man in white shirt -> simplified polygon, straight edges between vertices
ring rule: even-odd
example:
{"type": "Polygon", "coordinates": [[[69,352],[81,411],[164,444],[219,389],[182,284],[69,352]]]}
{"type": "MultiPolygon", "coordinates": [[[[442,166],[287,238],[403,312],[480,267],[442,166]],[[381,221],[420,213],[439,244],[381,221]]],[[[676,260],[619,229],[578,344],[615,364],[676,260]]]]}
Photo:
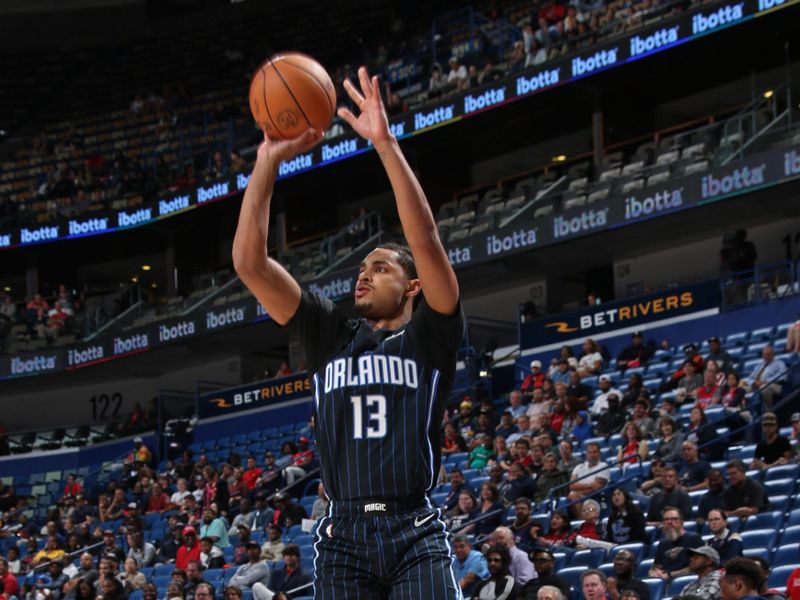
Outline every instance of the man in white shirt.
{"type": "Polygon", "coordinates": [[[594,400],[589,411],[593,416],[597,416],[608,409],[608,395],[616,395],[617,398],[622,398],[622,392],[613,386],[612,379],[607,375],[601,375],[598,380],[599,386],[601,392],[594,400]]]}
{"type": "MultiPolygon", "coordinates": [[[[569,501],[577,501],[603,488],[610,480],[610,471],[608,465],[600,459],[600,446],[594,442],[586,445],[586,461],[577,465],[572,471],[569,496],[569,501]]],[[[578,502],[572,506],[575,515],[581,515],[582,503],[578,502]]]]}

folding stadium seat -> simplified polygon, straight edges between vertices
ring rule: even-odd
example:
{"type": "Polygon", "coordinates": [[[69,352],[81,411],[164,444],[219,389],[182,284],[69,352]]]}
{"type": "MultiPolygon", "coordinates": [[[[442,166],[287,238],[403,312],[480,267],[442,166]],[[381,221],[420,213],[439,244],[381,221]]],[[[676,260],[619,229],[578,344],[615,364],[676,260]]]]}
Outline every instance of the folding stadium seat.
{"type": "Polygon", "coordinates": [[[128,595],[128,600],[143,600],[143,591],[142,589],[138,589],[133,591],[128,595]]]}
{"type": "Polygon", "coordinates": [[[800,564],[800,550],[797,543],[790,543],[792,544],[779,546],[774,555],[771,562],[772,564],[777,566],[784,565],[796,565],[800,564]]]}
{"type": "Polygon", "coordinates": [[[777,536],[777,529],[761,529],[757,530],[744,531],[740,534],[743,542],[743,546],[745,549],[768,548],[772,548],[775,544],[777,536]]]}
{"type": "Polygon", "coordinates": [[[753,342],[751,341],[747,346],[745,351],[745,355],[748,356],[757,357],[761,356],[764,347],[768,346],[768,342],[764,341],[759,341],[753,342]]]}
{"type": "Polygon", "coordinates": [[[473,487],[478,492],[480,487],[483,483],[490,481],[490,476],[475,476],[468,480],[471,487],[473,487]]]}
{"type": "MultiPolygon", "coordinates": [[[[769,497],[770,507],[773,511],[777,511],[783,515],[790,507],[790,503],[791,501],[789,495],[777,495],[769,497]]],[[[799,498],[795,497],[796,502],[799,498]]]]}
{"type": "Polygon", "coordinates": [[[569,567],[584,567],[595,568],[604,557],[605,551],[601,549],[592,549],[588,550],[580,550],[573,553],[568,562],[569,567]]]}
{"type": "Polygon", "coordinates": [[[613,560],[617,553],[622,550],[627,550],[633,553],[637,562],[641,559],[644,553],[644,544],[640,543],[632,543],[626,544],[618,545],[610,549],[608,558],[613,562],[613,560]]]}
{"type": "Polygon", "coordinates": [[[769,561],[771,552],[771,548],[765,547],[753,547],[751,548],[745,548],[743,552],[743,556],[749,558],[754,558],[758,557],[762,558],[766,561],[769,561]]]}
{"type": "Polygon", "coordinates": [[[567,581],[572,589],[580,589],[580,578],[582,573],[586,570],[586,566],[579,566],[577,567],[568,567],[557,570],[559,576],[567,581]]]}
{"type": "Polygon", "coordinates": [[[645,372],[649,376],[662,376],[667,373],[669,367],[668,363],[662,362],[655,362],[648,365],[645,372]]]}
{"type": "Polygon", "coordinates": [[[664,595],[665,581],[659,578],[645,578],[643,581],[648,587],[650,594],[650,600],[662,600],[662,596],[664,595]]]}
{"type": "Polygon", "coordinates": [[[780,544],[781,546],[789,544],[796,544],[800,543],[800,523],[795,525],[788,525],[781,534],[780,539],[780,544]]]}
{"type": "Polygon", "coordinates": [[[772,467],[766,470],[764,480],[768,482],[775,480],[780,480],[788,478],[788,479],[795,480],[800,476],[800,465],[796,464],[788,464],[772,467]]]}
{"type": "Polygon", "coordinates": [[[449,462],[454,463],[458,463],[462,461],[467,460],[469,455],[465,451],[460,453],[455,453],[451,454],[449,458],[449,462]]]}
{"type": "Polygon", "coordinates": [[[744,532],[754,532],[760,530],[780,530],[783,526],[783,513],[778,511],[767,512],[761,513],[748,517],[744,525],[744,532]]]}
{"type": "MultiPolygon", "coordinates": [[[[793,495],[796,487],[796,479],[787,479],[774,479],[766,480],[763,484],[769,497],[772,497],[776,495],[793,495]]],[[[765,477],[769,475],[769,470],[766,471],[765,477]]],[[[797,467],[799,465],[786,465],[789,466],[793,466],[797,467]]]]}
{"type": "Polygon", "coordinates": [[[725,345],[733,344],[740,345],[744,344],[748,340],[750,336],[749,332],[736,332],[738,333],[729,334],[725,339],[725,345]]]}
{"type": "Polygon", "coordinates": [[[758,340],[765,341],[769,340],[773,336],[774,327],[766,327],[753,330],[750,335],[750,342],[758,340]]]}
{"type": "Polygon", "coordinates": [[[160,563],[162,564],[156,564],[154,568],[154,578],[163,577],[168,577],[167,582],[171,576],[171,574],[174,569],[174,565],[160,563]]]}
{"type": "Polygon", "coordinates": [[[614,576],[615,574],[613,568],[613,562],[607,562],[596,567],[608,577],[614,576]]]}
{"type": "Polygon", "coordinates": [[[778,589],[780,590],[785,588],[789,577],[793,571],[797,568],[797,564],[790,565],[777,565],[772,568],[768,580],[768,587],[778,589]]]}
{"type": "Polygon", "coordinates": [[[686,576],[678,577],[670,581],[668,592],[667,592],[670,597],[674,597],[679,595],[682,589],[687,585],[697,580],[697,576],[695,575],[686,576]]]}
{"type": "Polygon", "coordinates": [[[203,573],[203,579],[211,583],[218,587],[218,583],[222,582],[223,570],[219,568],[215,568],[211,569],[206,569],[203,573]]]}
{"type": "Polygon", "coordinates": [[[647,577],[649,571],[653,564],[654,560],[653,558],[644,559],[637,563],[636,572],[636,577],[641,579],[647,577]]]}

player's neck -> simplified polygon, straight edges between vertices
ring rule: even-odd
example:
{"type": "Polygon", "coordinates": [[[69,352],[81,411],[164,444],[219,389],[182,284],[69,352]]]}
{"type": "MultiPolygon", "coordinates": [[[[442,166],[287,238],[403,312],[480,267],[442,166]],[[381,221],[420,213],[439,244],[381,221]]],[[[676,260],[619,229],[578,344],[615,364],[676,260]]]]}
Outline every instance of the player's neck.
{"type": "Polygon", "coordinates": [[[388,330],[393,331],[399,329],[411,320],[412,311],[412,307],[410,303],[405,303],[398,312],[391,316],[385,318],[375,319],[367,317],[366,322],[371,326],[373,330],[388,330]]]}

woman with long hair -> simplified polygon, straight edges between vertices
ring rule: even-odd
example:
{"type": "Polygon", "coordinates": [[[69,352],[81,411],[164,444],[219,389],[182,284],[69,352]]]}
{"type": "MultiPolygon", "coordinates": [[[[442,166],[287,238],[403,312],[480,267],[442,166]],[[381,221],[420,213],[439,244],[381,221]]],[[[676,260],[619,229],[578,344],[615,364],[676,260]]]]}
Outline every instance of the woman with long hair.
{"type": "Polygon", "coordinates": [[[603,359],[600,346],[591,338],[587,338],[582,345],[582,355],[578,363],[577,372],[582,377],[588,377],[599,373],[602,368],[603,363],[603,359]]]}
{"type": "MultiPolygon", "coordinates": [[[[752,421],[752,415],[747,408],[746,390],[741,385],[741,378],[739,374],[732,371],[726,375],[726,380],[720,390],[720,400],[726,414],[725,423],[731,431],[736,431],[745,427],[752,421]]],[[[740,431],[731,436],[730,441],[742,441],[746,435],[740,431]]]]}
{"type": "MultiPolygon", "coordinates": [[[[536,482],[536,490],[535,501],[541,501],[549,499],[551,491],[565,485],[569,480],[570,474],[558,468],[558,459],[555,453],[551,452],[547,452],[544,456],[542,463],[542,470],[536,482]]],[[[561,492],[567,492],[566,488],[561,488],[561,492]]]]}
{"type": "Polygon", "coordinates": [[[565,511],[557,510],[552,513],[550,520],[548,533],[539,537],[543,542],[551,546],[563,546],[567,545],[571,542],[572,530],[570,519],[568,515],[565,511]]]}
{"type": "Polygon", "coordinates": [[[497,486],[490,482],[484,482],[480,488],[480,504],[478,509],[473,515],[473,519],[490,514],[493,516],[488,516],[475,524],[474,533],[478,536],[485,536],[491,534],[495,529],[503,524],[505,517],[505,506],[501,501],[499,492],[497,486]]]}
{"type": "Polygon", "coordinates": [[[723,456],[726,444],[724,442],[720,443],[713,443],[717,437],[716,426],[708,421],[705,412],[702,408],[696,406],[690,411],[689,418],[689,423],[686,434],[685,439],[694,442],[700,449],[700,454],[712,460],[718,460],[723,456]]]}
{"type": "Polygon", "coordinates": [[[660,419],[660,429],[661,437],[654,454],[656,459],[657,457],[667,463],[677,463],[681,458],[681,447],[684,439],[682,434],[678,431],[676,422],[671,417],[665,416],[660,419]]]}
{"type": "Polygon", "coordinates": [[[646,520],[640,508],[635,504],[627,491],[622,488],[618,487],[613,490],[611,498],[611,512],[606,527],[606,540],[618,544],[625,544],[635,542],[646,542],[645,530],[646,520]]]}
{"type": "MultiPolygon", "coordinates": [[[[465,489],[460,492],[456,506],[451,510],[447,518],[448,529],[452,531],[456,530],[469,521],[472,515],[477,511],[478,507],[477,501],[472,491],[465,489]]],[[[472,531],[473,527],[468,527],[460,532],[467,533],[472,531]]]]}
{"type": "Polygon", "coordinates": [[[644,440],[641,430],[635,423],[629,421],[624,426],[621,433],[621,443],[618,451],[617,458],[618,462],[624,461],[625,464],[634,464],[638,461],[645,462],[649,455],[649,448],[646,440],[644,440]]]}

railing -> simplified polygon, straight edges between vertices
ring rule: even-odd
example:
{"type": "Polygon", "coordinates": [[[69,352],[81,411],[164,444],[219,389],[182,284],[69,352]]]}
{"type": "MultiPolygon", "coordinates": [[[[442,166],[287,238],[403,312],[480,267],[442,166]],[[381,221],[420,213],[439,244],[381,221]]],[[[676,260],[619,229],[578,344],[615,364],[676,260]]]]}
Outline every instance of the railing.
{"type": "Polygon", "coordinates": [[[784,261],[776,263],[768,264],[737,272],[724,272],[720,278],[721,302],[721,310],[726,311],[764,303],[782,300],[788,297],[800,294],[800,262],[794,261],[784,261]]]}

